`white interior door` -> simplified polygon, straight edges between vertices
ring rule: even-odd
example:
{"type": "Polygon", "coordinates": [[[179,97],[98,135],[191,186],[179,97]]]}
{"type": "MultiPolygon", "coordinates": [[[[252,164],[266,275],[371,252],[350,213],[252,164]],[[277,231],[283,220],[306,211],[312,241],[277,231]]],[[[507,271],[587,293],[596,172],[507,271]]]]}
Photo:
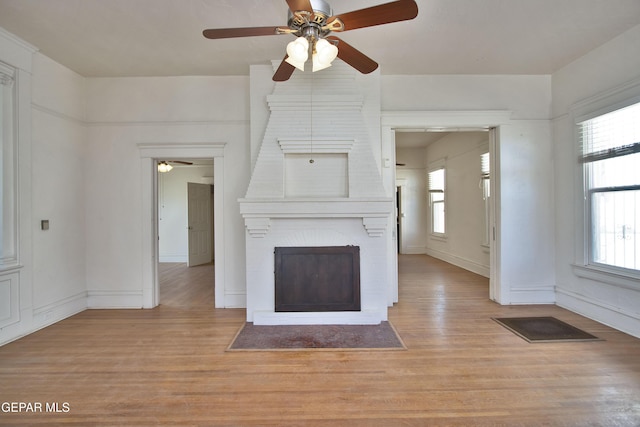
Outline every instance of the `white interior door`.
{"type": "Polygon", "coordinates": [[[209,263],[212,259],[212,224],[211,201],[211,186],[207,184],[187,183],[188,209],[188,266],[194,266],[209,263]]]}

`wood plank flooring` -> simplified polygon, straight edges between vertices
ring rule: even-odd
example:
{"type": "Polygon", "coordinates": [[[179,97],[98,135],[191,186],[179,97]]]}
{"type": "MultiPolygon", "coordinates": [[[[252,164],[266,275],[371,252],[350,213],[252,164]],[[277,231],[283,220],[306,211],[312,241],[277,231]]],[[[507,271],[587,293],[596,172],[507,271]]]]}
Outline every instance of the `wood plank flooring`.
{"type": "MultiPolygon", "coordinates": [[[[400,256],[400,302],[390,310],[389,317],[408,347],[408,351],[336,352],[224,352],[244,320],[244,309],[215,309],[207,286],[181,284],[185,294],[172,296],[169,290],[161,290],[161,306],[153,310],[89,310],[0,348],[0,402],[49,402],[68,403],[68,413],[0,413],[0,425],[110,425],[279,426],[640,426],[640,340],[554,306],[501,306],[488,300],[488,280],[424,255],[400,256]],[[493,321],[491,317],[552,315],[606,340],[595,342],[530,344],[493,321]],[[191,300],[187,291],[196,289],[191,300]]],[[[212,265],[202,267],[202,277],[213,277],[212,265]]],[[[174,288],[184,273],[174,265],[174,288]]]]}

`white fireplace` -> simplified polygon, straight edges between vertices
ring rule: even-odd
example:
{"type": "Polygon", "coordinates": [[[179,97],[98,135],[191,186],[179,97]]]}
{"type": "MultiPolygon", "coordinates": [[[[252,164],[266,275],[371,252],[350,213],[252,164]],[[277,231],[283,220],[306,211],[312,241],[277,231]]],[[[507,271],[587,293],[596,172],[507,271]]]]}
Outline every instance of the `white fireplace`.
{"type": "Polygon", "coordinates": [[[376,324],[387,319],[388,286],[386,282],[388,251],[386,236],[390,231],[389,217],[393,208],[393,201],[385,195],[379,168],[374,153],[375,132],[371,132],[371,113],[379,115],[379,75],[362,76],[346,65],[337,60],[333,67],[314,74],[296,71],[289,81],[275,84],[273,92],[266,99],[270,114],[245,198],[238,200],[246,228],[247,321],[259,324],[376,324]],[[360,309],[356,311],[332,311],[276,312],[275,306],[274,251],[276,247],[321,247],[326,246],[358,246],[360,255],[360,309]]]}

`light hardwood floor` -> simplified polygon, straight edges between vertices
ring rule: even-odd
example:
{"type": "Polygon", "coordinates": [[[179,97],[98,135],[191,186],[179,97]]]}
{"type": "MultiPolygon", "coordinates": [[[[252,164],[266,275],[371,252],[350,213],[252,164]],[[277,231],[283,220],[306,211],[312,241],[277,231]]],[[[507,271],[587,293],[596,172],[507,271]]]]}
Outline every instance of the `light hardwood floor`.
{"type": "Polygon", "coordinates": [[[51,402],[68,403],[68,413],[0,413],[0,425],[39,424],[114,425],[343,426],[640,426],[640,340],[554,306],[501,306],[488,300],[488,280],[426,256],[400,256],[400,302],[390,310],[389,317],[408,347],[408,351],[334,352],[224,352],[243,320],[244,309],[213,310],[213,289],[197,280],[187,285],[183,278],[188,274],[212,280],[212,265],[188,271],[169,265],[169,286],[184,288],[184,292],[161,291],[161,306],[153,310],[89,310],[0,348],[0,402],[51,402]],[[605,339],[597,342],[529,344],[490,319],[494,316],[552,315],[605,339]]]}

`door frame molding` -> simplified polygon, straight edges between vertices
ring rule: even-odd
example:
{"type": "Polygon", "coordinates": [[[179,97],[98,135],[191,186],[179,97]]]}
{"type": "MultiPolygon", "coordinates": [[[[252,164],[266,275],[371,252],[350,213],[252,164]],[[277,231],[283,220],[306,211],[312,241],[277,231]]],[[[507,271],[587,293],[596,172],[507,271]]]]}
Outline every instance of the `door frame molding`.
{"type": "MultiPolygon", "coordinates": [[[[500,218],[499,214],[500,200],[500,127],[510,123],[512,112],[508,110],[480,110],[474,111],[463,110],[459,111],[389,111],[381,113],[381,132],[383,164],[395,165],[395,154],[396,150],[395,137],[395,130],[423,130],[444,131],[451,128],[457,130],[479,128],[488,129],[493,136],[490,148],[492,159],[492,191],[495,190],[492,206],[494,214],[492,219],[497,237],[491,242],[490,293],[490,298],[500,303],[502,299],[500,251],[500,218]]],[[[389,238],[389,243],[388,276],[390,303],[398,302],[398,255],[395,249],[396,243],[395,238],[389,238]]],[[[382,167],[383,180],[387,189],[391,188],[395,202],[395,190],[396,180],[395,167],[382,167]]]]}
{"type": "Polygon", "coordinates": [[[157,164],[159,159],[214,159],[214,252],[217,258],[214,264],[215,302],[215,308],[223,308],[225,299],[224,218],[224,153],[225,143],[212,143],[140,143],[138,147],[141,159],[142,211],[141,225],[142,233],[142,286],[143,308],[155,308],[159,303],[158,250],[158,197],[157,164]]]}

